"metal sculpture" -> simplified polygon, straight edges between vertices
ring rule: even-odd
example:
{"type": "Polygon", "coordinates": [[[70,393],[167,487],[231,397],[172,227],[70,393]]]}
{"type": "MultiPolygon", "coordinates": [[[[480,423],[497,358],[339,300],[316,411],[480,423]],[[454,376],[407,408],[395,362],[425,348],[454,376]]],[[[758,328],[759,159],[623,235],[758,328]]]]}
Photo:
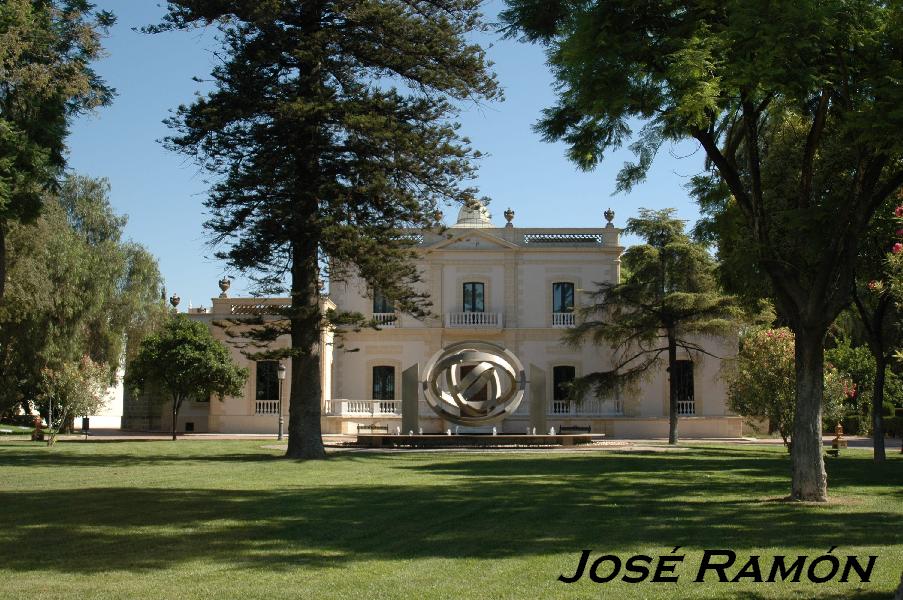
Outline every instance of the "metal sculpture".
{"type": "Polygon", "coordinates": [[[422,386],[427,404],[443,419],[464,426],[476,426],[487,425],[500,421],[515,411],[523,398],[526,382],[523,366],[513,353],[497,345],[480,341],[455,343],[438,353],[425,365],[422,386]]]}

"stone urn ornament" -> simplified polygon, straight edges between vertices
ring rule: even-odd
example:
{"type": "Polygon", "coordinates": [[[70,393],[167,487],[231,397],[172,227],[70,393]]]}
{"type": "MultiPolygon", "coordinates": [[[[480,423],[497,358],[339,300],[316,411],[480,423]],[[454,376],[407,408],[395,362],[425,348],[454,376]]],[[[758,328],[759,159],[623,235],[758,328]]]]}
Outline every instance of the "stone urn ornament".
{"type": "Polygon", "coordinates": [[[231,280],[227,277],[223,277],[218,283],[221,293],[219,296],[220,299],[228,298],[227,292],[231,285],[231,280]]]}

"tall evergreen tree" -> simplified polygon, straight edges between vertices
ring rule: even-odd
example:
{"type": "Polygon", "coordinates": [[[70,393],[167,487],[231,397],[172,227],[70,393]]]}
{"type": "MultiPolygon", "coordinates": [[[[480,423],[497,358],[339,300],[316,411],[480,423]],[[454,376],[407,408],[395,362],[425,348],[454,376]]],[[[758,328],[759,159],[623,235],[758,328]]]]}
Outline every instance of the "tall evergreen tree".
{"type": "Polygon", "coordinates": [[[94,5],[86,0],[4,0],[0,5],[0,300],[4,294],[6,282],[6,236],[11,222],[33,222],[40,212],[43,193],[55,187],[65,165],[65,143],[71,117],[110,102],[114,93],[90,67],[90,63],[103,53],[99,37],[116,21],[110,12],[94,10],[94,5]]]}
{"type": "Polygon", "coordinates": [[[549,60],[560,84],[557,105],[547,110],[538,128],[551,140],[567,141],[571,158],[583,168],[593,168],[606,151],[632,141],[638,159],[620,172],[619,183],[624,190],[644,178],[663,142],[694,139],[710,161],[705,170],[724,182],[755,242],[748,250],[770,282],[777,310],[795,333],[797,406],[793,433],[791,498],[818,501],[827,500],[827,481],[822,454],[820,411],[823,397],[824,342],[828,327],[848,303],[859,243],[875,211],[903,182],[903,142],[898,133],[903,125],[903,60],[903,5],[872,0],[812,0],[776,3],[766,0],[728,0],[720,2],[667,2],[539,0],[506,0],[509,8],[503,16],[512,34],[523,33],[526,39],[547,44],[549,60]],[[640,119],[645,127],[634,138],[631,119],[640,119]]]}
{"type": "Polygon", "coordinates": [[[587,374],[574,382],[573,395],[580,399],[589,388],[599,397],[607,397],[619,386],[628,385],[651,375],[656,367],[667,364],[669,376],[669,444],[678,442],[678,397],[677,362],[678,350],[683,350],[694,356],[711,355],[699,342],[700,337],[729,334],[735,330],[735,322],[739,312],[733,298],[720,293],[715,275],[715,264],[703,245],[692,242],[684,232],[684,223],[673,217],[674,209],[654,210],[640,209],[640,217],[629,219],[625,231],[640,236],[647,243],[630,247],[621,258],[628,275],[622,283],[602,283],[592,296],[593,302],[579,311],[581,322],[566,333],[566,341],[577,346],[587,339],[596,344],[610,345],[613,349],[610,369],[587,374]]]}
{"type": "Polygon", "coordinates": [[[396,308],[421,315],[427,309],[424,296],[413,288],[419,277],[411,261],[413,241],[401,234],[404,227],[433,227],[439,202],[473,202],[475,190],[460,185],[473,174],[472,160],[478,156],[451,121],[458,101],[498,98],[500,92],[481,49],[465,40],[468,33],[483,28],[478,0],[270,0],[170,0],[167,16],[149,32],[217,25],[223,42],[222,63],[212,71],[214,90],[188,106],[181,106],[169,124],[179,132],[168,140],[168,147],[193,157],[214,176],[207,205],[213,214],[207,225],[215,242],[227,244],[218,255],[236,269],[254,275],[264,293],[280,292],[287,275],[292,307],[283,313],[291,339],[291,379],[288,457],[323,458],[320,425],[319,335],[330,321],[321,308],[320,276],[335,278],[350,270],[394,301],[396,308]]]}

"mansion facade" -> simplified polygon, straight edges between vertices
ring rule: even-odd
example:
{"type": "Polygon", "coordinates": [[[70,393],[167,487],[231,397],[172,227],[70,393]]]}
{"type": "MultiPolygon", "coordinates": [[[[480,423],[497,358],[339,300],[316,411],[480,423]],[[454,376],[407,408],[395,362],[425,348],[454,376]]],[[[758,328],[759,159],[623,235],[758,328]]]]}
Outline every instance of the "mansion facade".
{"type": "MultiPolygon", "coordinates": [[[[619,281],[622,248],[611,211],[606,212],[607,225],[594,228],[518,228],[513,225],[514,212],[505,211],[506,226],[494,226],[485,207],[462,207],[456,222],[446,230],[414,233],[423,285],[432,302],[431,315],[423,320],[395,312],[393,304],[359,280],[331,281],[324,307],[370,315],[379,327],[343,333],[341,344],[333,342],[332,332],[324,332],[320,343],[323,433],[350,434],[384,427],[393,434],[402,428],[402,373],[419,373],[431,357],[454,344],[486,341],[514,354],[525,369],[524,396],[519,406],[495,425],[500,433],[522,433],[534,427],[539,432],[577,426],[614,437],[666,437],[668,432],[668,374],[663,366],[637,386],[601,399],[590,395],[578,402],[568,401],[565,384],[581,375],[610,368],[610,349],[589,344],[576,348],[562,343],[562,332],[575,324],[575,313],[598,283],[619,281]]],[[[178,430],[199,432],[276,433],[279,409],[287,416],[289,376],[280,381],[277,361],[252,361],[233,347],[235,362],[251,370],[243,396],[185,404],[179,416],[178,430]]],[[[683,354],[678,365],[680,435],[692,437],[737,437],[742,435],[742,418],[729,412],[718,359],[683,354]]],[[[227,338],[215,321],[259,313],[288,299],[231,299],[224,292],[209,309],[190,309],[191,318],[209,322],[217,338],[227,338]]],[[[160,410],[127,402],[122,426],[156,428],[169,428],[168,408],[156,405],[160,410]]],[[[417,394],[417,422],[425,434],[457,429],[431,409],[419,387],[406,393],[417,394]]],[[[735,355],[737,339],[707,338],[698,340],[713,356],[735,355]]]]}

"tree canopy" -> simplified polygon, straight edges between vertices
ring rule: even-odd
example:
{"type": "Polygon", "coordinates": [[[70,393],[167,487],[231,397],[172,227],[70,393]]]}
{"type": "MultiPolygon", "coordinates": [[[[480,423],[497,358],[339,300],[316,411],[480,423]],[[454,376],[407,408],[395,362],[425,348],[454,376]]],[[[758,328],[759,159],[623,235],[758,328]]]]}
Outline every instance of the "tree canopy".
{"type": "Polygon", "coordinates": [[[875,211],[903,182],[903,86],[898,85],[903,75],[903,5],[869,0],[802,1],[778,4],[764,0],[674,3],[665,2],[542,0],[507,0],[508,9],[502,14],[510,35],[545,44],[558,85],[557,104],[545,110],[537,127],[547,140],[565,140],[570,157],[582,168],[592,168],[611,150],[628,143],[638,156],[618,176],[619,189],[625,190],[642,181],[662,145],[675,140],[695,140],[708,158],[702,178],[710,178],[709,190],[719,191],[724,210],[734,203],[752,240],[747,249],[768,281],[779,314],[795,333],[797,409],[795,415],[791,496],[802,500],[827,500],[827,481],[821,451],[820,410],[823,392],[823,345],[827,329],[849,300],[858,247],[875,211]]]}
{"type": "Polygon", "coordinates": [[[52,421],[48,416],[48,426],[52,429],[47,445],[53,445],[57,432],[64,429],[71,418],[77,416],[87,416],[98,413],[106,403],[106,395],[108,387],[108,369],[105,364],[92,361],[88,356],[83,356],[80,361],[63,363],[55,368],[45,367],[42,371],[41,392],[47,403],[59,407],[55,414],[59,420],[59,427],[54,431],[52,421]]]}
{"type": "Polygon", "coordinates": [[[702,244],[692,242],[684,232],[684,223],[673,217],[674,209],[658,210],[639,209],[639,217],[629,219],[624,231],[642,237],[646,243],[630,247],[621,258],[628,274],[621,283],[602,283],[592,294],[592,303],[579,309],[580,323],[565,334],[568,342],[578,345],[587,339],[598,345],[612,345],[613,353],[610,369],[587,374],[574,383],[575,396],[580,397],[588,387],[599,397],[607,397],[618,385],[628,385],[650,375],[665,362],[669,367],[670,444],[677,443],[677,413],[678,391],[675,373],[678,349],[698,359],[709,353],[700,340],[706,336],[729,334],[736,330],[736,320],[740,312],[733,298],[720,292],[715,275],[715,263],[702,244]]]}
{"type": "Polygon", "coordinates": [[[44,192],[55,188],[65,164],[65,143],[71,117],[109,103],[114,91],[90,68],[90,63],[102,55],[101,37],[116,20],[108,11],[95,11],[93,4],[85,0],[5,0],[0,6],[0,299],[4,293],[6,282],[5,236],[10,222],[35,220],[40,211],[44,192]]]}
{"type": "Polygon", "coordinates": [[[237,367],[233,362],[228,348],[221,342],[215,339],[206,324],[192,320],[185,315],[173,315],[160,330],[142,341],[139,351],[129,364],[126,375],[126,384],[137,393],[158,391],[168,396],[172,404],[172,439],[176,440],[177,418],[182,405],[187,399],[205,400],[215,395],[221,400],[227,395],[240,395],[248,375],[247,369],[237,367]]]}
{"type": "Polygon", "coordinates": [[[142,246],[122,239],[126,218],[115,214],[108,200],[109,187],[106,181],[71,175],[64,180],[58,194],[47,194],[42,215],[32,224],[11,223],[9,233],[9,284],[5,301],[0,304],[0,412],[5,412],[17,404],[33,400],[40,394],[43,369],[61,370],[65,364],[78,364],[85,356],[105,369],[107,386],[112,384],[124,357],[127,338],[135,344],[158,325],[165,312],[159,294],[162,282],[155,258],[142,246]]]}
{"type": "Polygon", "coordinates": [[[467,41],[467,33],[483,28],[478,0],[363,0],[276,0],[264,3],[229,0],[171,0],[164,22],[147,30],[153,32],[215,25],[222,35],[221,63],[212,70],[213,91],[178,109],[169,123],[176,131],[166,145],[195,159],[212,174],[207,228],[229,266],[254,276],[262,293],[290,292],[291,304],[283,330],[291,335],[291,372],[288,456],[315,458],[325,457],[320,432],[319,333],[328,323],[320,302],[320,282],[353,273],[390,298],[398,309],[422,316],[427,309],[426,296],[415,288],[420,276],[411,260],[413,242],[403,229],[435,226],[438,204],[473,202],[477,191],[463,184],[474,174],[472,161],[479,156],[453,122],[458,102],[494,99],[501,95],[481,48],[467,41]]]}

